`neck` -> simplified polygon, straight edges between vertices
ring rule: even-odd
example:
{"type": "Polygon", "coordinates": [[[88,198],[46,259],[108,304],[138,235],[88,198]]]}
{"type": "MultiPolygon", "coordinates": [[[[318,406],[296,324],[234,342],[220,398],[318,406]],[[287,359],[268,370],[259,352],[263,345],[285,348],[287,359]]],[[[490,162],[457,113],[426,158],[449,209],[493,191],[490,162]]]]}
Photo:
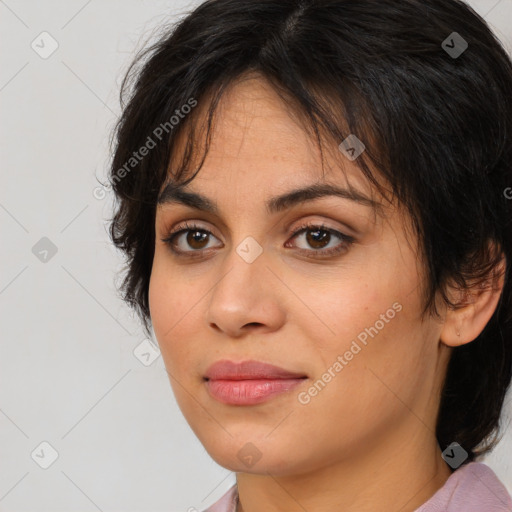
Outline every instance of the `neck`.
{"type": "Polygon", "coordinates": [[[238,512],[258,512],[262,510],[269,512],[291,512],[309,510],[317,512],[329,512],[336,510],[347,512],[373,512],[378,508],[379,512],[413,512],[443,486],[452,472],[443,459],[435,437],[416,417],[411,416],[410,421],[417,424],[412,436],[409,424],[408,429],[397,429],[386,437],[386,441],[376,440],[372,443],[366,443],[365,451],[357,450],[357,456],[351,456],[328,466],[305,472],[284,475],[237,473],[237,484],[239,496],[238,512]]]}

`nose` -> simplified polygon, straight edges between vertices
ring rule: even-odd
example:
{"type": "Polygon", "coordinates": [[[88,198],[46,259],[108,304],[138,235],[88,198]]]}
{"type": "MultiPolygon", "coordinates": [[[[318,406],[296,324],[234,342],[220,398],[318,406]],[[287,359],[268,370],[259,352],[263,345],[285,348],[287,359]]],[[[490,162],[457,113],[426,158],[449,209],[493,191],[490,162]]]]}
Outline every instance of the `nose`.
{"type": "Polygon", "coordinates": [[[277,269],[272,267],[271,256],[264,251],[253,261],[245,256],[243,251],[246,246],[239,244],[243,247],[234,247],[222,262],[220,269],[220,277],[217,277],[208,305],[207,318],[208,323],[211,328],[228,336],[236,338],[241,337],[246,333],[257,331],[263,333],[278,330],[283,324],[286,318],[284,288],[276,276],[277,269]]]}

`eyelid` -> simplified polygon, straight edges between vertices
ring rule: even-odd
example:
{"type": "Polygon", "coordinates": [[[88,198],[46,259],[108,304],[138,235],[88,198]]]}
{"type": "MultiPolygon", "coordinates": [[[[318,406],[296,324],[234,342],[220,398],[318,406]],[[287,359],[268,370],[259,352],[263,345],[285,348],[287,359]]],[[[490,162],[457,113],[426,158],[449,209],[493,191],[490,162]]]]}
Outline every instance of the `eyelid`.
{"type": "MultiPolygon", "coordinates": [[[[345,224],[341,227],[333,227],[326,224],[325,220],[310,220],[312,219],[298,221],[298,225],[292,224],[285,229],[289,237],[294,237],[298,235],[299,231],[303,231],[308,228],[316,227],[330,231],[340,233],[345,239],[353,239],[355,235],[355,230],[345,224]]],[[[179,222],[172,228],[167,229],[165,223],[163,231],[167,239],[183,231],[196,229],[208,232],[220,240],[220,237],[209,227],[199,225],[203,221],[199,219],[188,219],[179,222]]]]}
{"type": "MultiPolygon", "coordinates": [[[[180,236],[189,231],[203,231],[209,235],[214,237],[222,242],[219,237],[215,234],[211,228],[200,225],[196,220],[188,220],[179,223],[169,231],[164,230],[164,238],[161,239],[162,241],[171,245],[171,239],[180,236]]],[[[189,251],[198,253],[201,251],[189,251]]]]}
{"type": "MultiPolygon", "coordinates": [[[[311,213],[307,212],[301,216],[301,219],[297,221],[287,222],[284,230],[291,235],[298,229],[312,225],[317,226],[321,225],[327,229],[340,231],[347,236],[351,236],[356,237],[361,235],[361,231],[344,222],[330,218],[321,213],[311,213]],[[326,225],[326,217],[328,222],[335,222],[339,227],[326,225]],[[321,219],[309,219],[316,216],[321,219]],[[302,220],[307,217],[309,220],[302,220]]],[[[199,217],[193,218],[184,217],[183,221],[178,220],[173,228],[171,228],[173,222],[162,220],[162,231],[167,235],[174,234],[184,228],[188,223],[192,223],[192,226],[188,225],[189,228],[199,228],[212,233],[216,238],[221,239],[219,235],[215,233],[216,230],[208,220],[199,217]],[[204,226],[194,225],[197,223],[205,223],[204,226]]],[[[228,227],[221,221],[222,229],[228,227]]]]}
{"type": "Polygon", "coordinates": [[[354,239],[361,235],[361,233],[346,223],[318,214],[313,214],[311,215],[306,215],[307,220],[300,220],[286,228],[286,231],[292,235],[301,229],[310,227],[320,227],[328,231],[332,231],[340,233],[346,238],[354,239]]]}

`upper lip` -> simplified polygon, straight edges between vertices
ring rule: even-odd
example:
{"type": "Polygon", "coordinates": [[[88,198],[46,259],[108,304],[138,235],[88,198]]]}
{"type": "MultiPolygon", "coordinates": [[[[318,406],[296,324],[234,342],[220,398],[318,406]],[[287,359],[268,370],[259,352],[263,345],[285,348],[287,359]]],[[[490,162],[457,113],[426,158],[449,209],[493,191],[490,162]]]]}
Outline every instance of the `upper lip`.
{"type": "Polygon", "coordinates": [[[204,377],[208,380],[240,380],[263,379],[282,379],[303,378],[308,377],[303,373],[290,371],[280,367],[259,361],[251,360],[236,362],[228,360],[219,360],[213,364],[208,368],[204,377]]]}

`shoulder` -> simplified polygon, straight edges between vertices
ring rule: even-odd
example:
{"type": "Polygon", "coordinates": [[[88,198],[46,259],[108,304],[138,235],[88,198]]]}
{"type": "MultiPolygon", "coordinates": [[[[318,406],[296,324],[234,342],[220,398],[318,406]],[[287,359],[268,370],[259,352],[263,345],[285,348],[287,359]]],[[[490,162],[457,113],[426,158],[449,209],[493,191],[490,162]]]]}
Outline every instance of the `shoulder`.
{"type": "Polygon", "coordinates": [[[238,493],[236,483],[221,497],[221,498],[209,507],[202,512],[235,512],[238,499],[238,493]]]}
{"type": "Polygon", "coordinates": [[[507,490],[490,467],[482,463],[476,462],[471,462],[459,468],[448,478],[443,487],[436,492],[428,501],[414,512],[479,512],[483,511],[490,512],[512,512],[512,499],[507,490]]]}

